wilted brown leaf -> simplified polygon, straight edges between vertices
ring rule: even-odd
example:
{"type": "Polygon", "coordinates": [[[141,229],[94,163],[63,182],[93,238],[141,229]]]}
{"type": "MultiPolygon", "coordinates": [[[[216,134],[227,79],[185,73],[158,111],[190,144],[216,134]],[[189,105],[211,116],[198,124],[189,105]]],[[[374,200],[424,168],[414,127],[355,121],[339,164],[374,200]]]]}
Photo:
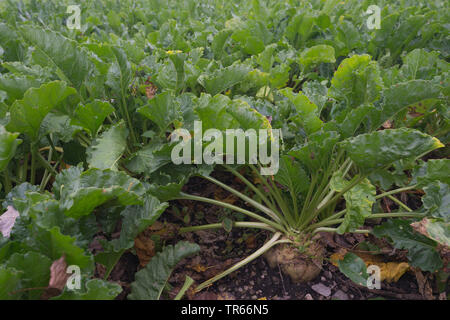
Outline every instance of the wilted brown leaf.
{"type": "Polygon", "coordinates": [[[54,261],[50,268],[50,277],[49,284],[47,288],[41,296],[41,299],[46,300],[56,296],[60,295],[64,289],[65,286],[70,275],[66,273],[67,265],[64,254],[60,259],[54,261]]]}
{"type": "Polygon", "coordinates": [[[153,256],[155,255],[155,245],[153,241],[148,237],[145,234],[141,233],[135,240],[135,245],[134,247],[137,255],[140,262],[140,267],[145,267],[153,256]]]}
{"type": "Polygon", "coordinates": [[[13,208],[12,206],[7,206],[7,211],[3,213],[0,217],[0,232],[5,238],[9,238],[12,229],[15,223],[16,218],[20,215],[18,211],[13,208]]]}

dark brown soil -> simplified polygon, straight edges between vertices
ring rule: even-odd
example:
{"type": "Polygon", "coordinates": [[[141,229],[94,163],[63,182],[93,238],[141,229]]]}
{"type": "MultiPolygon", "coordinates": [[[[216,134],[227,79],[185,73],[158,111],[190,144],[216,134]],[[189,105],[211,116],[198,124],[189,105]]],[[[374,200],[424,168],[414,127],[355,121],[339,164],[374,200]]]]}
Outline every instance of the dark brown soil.
{"type": "MultiPolygon", "coordinates": [[[[308,283],[298,284],[292,283],[289,277],[282,274],[279,268],[270,269],[264,258],[260,257],[198,293],[189,290],[185,299],[206,300],[255,299],[282,300],[331,300],[402,299],[437,299],[439,295],[434,281],[428,281],[428,294],[419,288],[416,276],[411,272],[404,274],[397,283],[390,284],[383,282],[380,290],[371,290],[353,283],[326,259],[321,273],[316,279],[308,283]]],[[[195,286],[225,270],[255,251],[270,237],[270,232],[236,228],[227,233],[224,229],[209,230],[180,234],[167,238],[163,243],[168,244],[183,240],[197,243],[201,249],[200,254],[180,262],[169,280],[172,290],[166,298],[173,298],[181,287],[187,275],[195,280],[195,286]]],[[[221,222],[225,218],[236,220],[244,218],[220,208],[203,203],[190,201],[177,201],[170,204],[176,205],[179,210],[168,209],[163,216],[163,223],[177,226],[198,225],[221,222]]],[[[125,299],[129,291],[129,285],[134,279],[134,273],[140,269],[138,257],[128,251],[120,260],[111,274],[110,280],[117,281],[123,286],[124,291],[117,299],[125,299]]],[[[245,207],[244,203],[214,185],[199,178],[193,178],[185,187],[185,191],[191,194],[228,201],[245,207]]],[[[339,248],[355,248],[359,241],[366,240],[363,235],[351,236],[328,235],[327,258],[339,248]]],[[[219,172],[215,177],[243,191],[243,185],[228,175],[219,172]]],[[[405,260],[404,252],[393,252],[396,259],[405,260]]]]}

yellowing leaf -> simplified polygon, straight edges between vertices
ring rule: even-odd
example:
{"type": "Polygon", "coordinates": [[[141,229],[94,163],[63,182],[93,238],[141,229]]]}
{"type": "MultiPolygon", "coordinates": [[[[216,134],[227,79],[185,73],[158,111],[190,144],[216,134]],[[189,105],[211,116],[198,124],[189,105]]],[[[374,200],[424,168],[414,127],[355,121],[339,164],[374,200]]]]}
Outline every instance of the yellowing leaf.
{"type": "MultiPolygon", "coordinates": [[[[409,264],[405,262],[382,262],[380,257],[375,256],[367,254],[355,253],[357,255],[363,260],[366,266],[375,265],[380,268],[380,280],[388,282],[388,283],[397,282],[406,271],[410,270],[409,264]]],[[[338,267],[338,261],[343,260],[347,250],[342,250],[335,253],[330,256],[330,261],[334,266],[338,267]]]]}

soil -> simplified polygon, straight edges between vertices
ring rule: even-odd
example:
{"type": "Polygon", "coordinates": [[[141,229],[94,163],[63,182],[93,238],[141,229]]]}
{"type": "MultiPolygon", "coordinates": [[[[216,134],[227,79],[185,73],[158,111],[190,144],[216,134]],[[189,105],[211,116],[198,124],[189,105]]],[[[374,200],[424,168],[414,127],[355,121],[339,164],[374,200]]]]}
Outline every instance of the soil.
{"type": "MultiPolygon", "coordinates": [[[[240,300],[244,299],[291,300],[347,300],[392,299],[410,300],[421,299],[440,299],[435,280],[429,275],[420,273],[420,280],[414,271],[407,272],[395,283],[382,282],[381,289],[370,290],[354,283],[344,275],[329,260],[330,255],[342,248],[353,249],[362,241],[379,241],[370,236],[358,235],[339,235],[323,234],[327,251],[320,274],[315,280],[305,283],[296,284],[278,268],[271,269],[263,257],[258,258],[238,270],[214,283],[197,294],[189,289],[184,299],[203,300],[240,300]]],[[[163,244],[171,244],[183,240],[197,243],[201,249],[198,255],[182,260],[174,271],[169,281],[171,289],[166,296],[167,300],[173,298],[184,283],[185,277],[189,276],[195,280],[195,286],[225,270],[252,253],[270,238],[270,232],[258,230],[233,228],[229,233],[223,229],[205,230],[181,234],[160,235],[163,244]]],[[[244,218],[215,206],[198,202],[184,200],[174,201],[163,216],[160,230],[174,230],[181,226],[198,225],[221,222],[225,218],[236,220],[244,218]],[[170,209],[175,205],[179,210],[170,209]]],[[[116,299],[125,299],[130,290],[130,283],[134,281],[134,273],[143,267],[134,252],[126,252],[112,272],[109,279],[120,283],[124,290],[116,299]]],[[[212,184],[199,178],[192,178],[186,186],[184,191],[191,194],[223,200],[245,207],[245,203],[212,184]]],[[[232,176],[219,172],[214,174],[216,178],[227,183],[238,190],[245,190],[244,186],[232,176]]],[[[383,243],[390,261],[406,261],[405,252],[392,249],[387,243],[383,243]]],[[[385,202],[386,206],[394,208],[393,203],[385,202]]],[[[413,203],[414,199],[408,199],[408,203],[413,203]]]]}

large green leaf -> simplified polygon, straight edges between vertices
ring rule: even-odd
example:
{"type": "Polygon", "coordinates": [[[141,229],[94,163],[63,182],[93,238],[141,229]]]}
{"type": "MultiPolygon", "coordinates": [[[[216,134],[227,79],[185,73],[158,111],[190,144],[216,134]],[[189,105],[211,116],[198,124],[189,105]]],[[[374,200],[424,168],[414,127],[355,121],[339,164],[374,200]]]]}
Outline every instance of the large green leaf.
{"type": "Polygon", "coordinates": [[[20,284],[21,272],[11,268],[7,268],[0,264],[0,300],[15,300],[20,299],[20,294],[14,292],[20,289],[20,284]]]}
{"type": "Polygon", "coordinates": [[[409,221],[397,219],[389,219],[387,222],[380,226],[376,226],[373,231],[374,235],[380,238],[386,238],[391,239],[395,248],[408,250],[407,256],[410,262],[413,267],[418,267],[424,271],[428,271],[433,272],[441,268],[443,264],[439,254],[436,250],[436,242],[414,231],[410,225],[409,221]]]}
{"type": "Polygon", "coordinates": [[[4,170],[16,152],[17,146],[21,144],[23,140],[17,138],[19,134],[17,133],[11,133],[6,131],[4,127],[0,125],[0,172],[4,170]]]}
{"type": "Polygon", "coordinates": [[[439,86],[428,80],[413,80],[397,84],[383,91],[384,100],[383,102],[382,109],[380,110],[372,116],[372,123],[371,125],[372,129],[376,129],[380,126],[387,120],[391,118],[405,108],[415,104],[419,105],[425,101],[425,100],[438,98],[441,90],[439,86]]]}
{"type": "Polygon", "coordinates": [[[75,244],[75,238],[67,235],[62,234],[58,227],[54,227],[50,229],[45,229],[36,225],[32,225],[25,241],[28,246],[34,250],[43,254],[53,261],[59,259],[64,255],[68,265],[77,265],[82,269],[88,270],[93,267],[93,258],[91,255],[87,255],[86,252],[75,244]]]}
{"type": "Polygon", "coordinates": [[[363,171],[368,172],[383,167],[401,159],[414,159],[433,150],[443,146],[437,139],[414,129],[400,128],[402,129],[393,129],[378,131],[367,134],[363,134],[353,138],[343,141],[342,145],[350,157],[358,166],[363,171]]]}
{"type": "Polygon", "coordinates": [[[140,233],[153,224],[160,216],[168,206],[168,203],[160,203],[157,198],[149,195],[145,198],[143,206],[128,206],[121,212],[122,220],[122,226],[119,239],[113,239],[112,241],[102,244],[105,250],[95,256],[95,261],[102,264],[107,268],[106,273],[109,274],[123,253],[134,246],[134,240],[138,235],[140,233]]]}
{"type": "Polygon", "coordinates": [[[272,129],[270,123],[266,117],[261,114],[253,108],[245,101],[237,99],[239,100],[233,100],[231,104],[227,107],[227,112],[232,115],[234,119],[238,122],[241,128],[245,130],[249,129],[253,129],[257,130],[261,129],[265,129],[270,131],[272,129]]]}
{"type": "Polygon", "coordinates": [[[137,110],[140,114],[153,121],[159,128],[161,133],[164,133],[168,126],[176,120],[181,119],[181,113],[179,103],[175,99],[173,95],[169,92],[165,92],[160,94],[159,94],[149,100],[148,104],[142,107],[137,110]]]}
{"type": "Polygon", "coordinates": [[[300,164],[291,157],[285,155],[281,156],[279,169],[277,174],[275,176],[275,180],[279,183],[289,188],[290,191],[296,196],[302,192],[304,192],[308,190],[310,182],[307,174],[300,164]]]}
{"type": "Polygon", "coordinates": [[[57,199],[59,199],[61,208],[65,209],[65,214],[70,217],[77,218],[90,214],[95,208],[107,202],[112,200],[121,205],[133,205],[142,203],[141,196],[145,193],[145,189],[139,181],[130,177],[123,172],[117,172],[109,170],[90,169],[82,173],[81,168],[77,167],[71,167],[61,173],[56,177],[53,189],[57,199]]]}
{"type": "Polygon", "coordinates": [[[424,207],[428,212],[431,216],[444,219],[444,221],[449,222],[450,220],[450,188],[448,184],[437,181],[423,188],[425,194],[422,199],[424,207]]]}
{"type": "Polygon", "coordinates": [[[30,45],[34,47],[33,56],[33,61],[44,67],[49,66],[56,69],[56,74],[63,80],[69,83],[79,90],[83,84],[92,74],[96,70],[94,64],[90,61],[87,53],[76,42],[65,37],[56,32],[31,26],[25,26],[20,28],[20,32],[23,37],[30,45]]]}
{"type": "Polygon", "coordinates": [[[203,74],[198,78],[198,82],[205,88],[206,92],[214,96],[215,95],[224,91],[230,88],[236,84],[244,80],[246,76],[250,70],[247,66],[239,64],[235,64],[225,68],[219,69],[210,74],[203,74]]]}
{"type": "Polygon", "coordinates": [[[202,130],[205,131],[211,128],[214,128],[220,130],[225,130],[229,128],[233,128],[233,118],[231,114],[227,112],[228,106],[231,102],[227,96],[219,94],[213,97],[208,94],[203,94],[195,101],[197,102],[194,111],[198,116],[202,123],[202,130]]]}
{"type": "Polygon", "coordinates": [[[189,256],[196,254],[200,249],[198,245],[183,241],[182,241],[173,246],[167,246],[162,251],[152,258],[145,268],[136,273],[135,277],[136,281],[131,284],[131,292],[127,299],[136,300],[159,300],[163,290],[166,285],[172,271],[181,260],[189,256]]]}
{"type": "Polygon", "coordinates": [[[108,70],[107,77],[106,85],[113,89],[112,93],[121,99],[125,97],[128,91],[128,87],[133,77],[133,72],[131,67],[131,63],[128,61],[126,53],[122,49],[118,47],[110,47],[114,58],[113,62],[108,70]]]}
{"type": "Polygon", "coordinates": [[[422,187],[439,180],[440,181],[447,184],[450,184],[450,159],[429,159],[428,161],[424,162],[413,170],[411,184],[414,185],[416,184],[420,187],[422,187]]]}
{"type": "Polygon", "coordinates": [[[18,76],[4,75],[0,74],[0,89],[6,92],[8,96],[7,103],[13,103],[15,100],[22,99],[25,93],[29,88],[34,87],[39,87],[42,82],[33,77],[29,76],[18,76]]]}
{"type": "MultiPolygon", "coordinates": [[[[12,268],[22,272],[21,281],[21,286],[25,288],[42,288],[48,285],[50,277],[50,267],[52,262],[48,257],[36,252],[28,252],[23,254],[17,253],[13,254],[5,264],[8,268],[12,268]]],[[[38,299],[43,291],[43,289],[25,291],[22,293],[27,299],[38,299]]]]}
{"type": "Polygon", "coordinates": [[[439,52],[429,52],[424,49],[415,49],[407,54],[403,59],[403,64],[400,70],[402,77],[406,80],[422,79],[426,80],[430,80],[441,71],[448,71],[448,64],[444,61],[439,61],[439,52]]]}
{"type": "Polygon", "coordinates": [[[367,104],[372,103],[379,98],[382,87],[382,81],[377,63],[371,60],[370,55],[355,55],[342,61],[334,75],[334,76],[331,82],[331,86],[328,92],[329,96],[336,99],[345,101],[349,107],[353,108],[363,104],[367,104]]]}
{"type": "Polygon", "coordinates": [[[312,66],[317,65],[320,63],[333,63],[336,61],[335,56],[335,51],[333,47],[328,45],[317,45],[307,49],[301,53],[299,60],[300,64],[303,65],[304,69],[308,69],[312,66]]]}
{"type": "Polygon", "coordinates": [[[40,88],[31,88],[26,91],[23,100],[16,100],[13,104],[10,109],[11,118],[9,123],[6,127],[8,131],[25,133],[33,140],[37,140],[40,127],[43,120],[48,113],[65,99],[69,96],[76,93],[75,89],[66,86],[65,82],[59,81],[54,81],[42,85],[40,88]]]}
{"type": "Polygon", "coordinates": [[[128,131],[123,121],[121,121],[104,132],[99,137],[94,140],[92,144],[87,150],[87,161],[90,168],[109,169],[116,171],[118,170],[118,162],[122,156],[122,155],[125,150],[127,142],[128,131]]]}
{"type": "Polygon", "coordinates": [[[82,127],[89,132],[91,136],[95,137],[100,127],[103,123],[106,117],[111,114],[114,110],[110,103],[105,101],[96,100],[86,104],[79,104],[76,108],[73,115],[72,119],[71,124],[77,125],[82,127]]]}

